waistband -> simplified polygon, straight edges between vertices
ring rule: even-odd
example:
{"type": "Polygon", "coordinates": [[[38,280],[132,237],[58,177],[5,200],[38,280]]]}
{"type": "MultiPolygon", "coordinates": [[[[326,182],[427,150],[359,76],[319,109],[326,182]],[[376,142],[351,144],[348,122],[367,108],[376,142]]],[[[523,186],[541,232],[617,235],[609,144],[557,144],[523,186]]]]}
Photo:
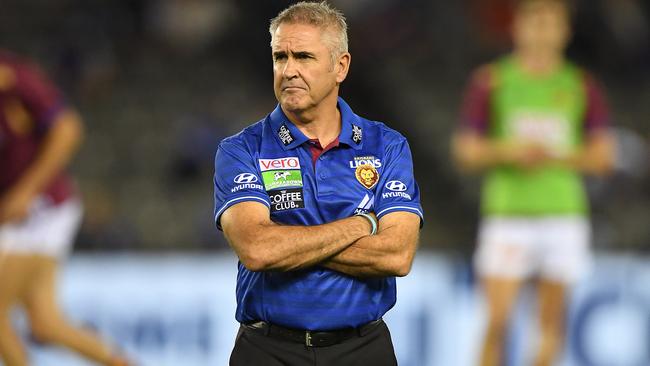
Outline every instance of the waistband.
{"type": "Polygon", "coordinates": [[[354,337],[362,337],[369,333],[383,323],[383,319],[379,319],[354,328],[350,328],[328,331],[316,331],[302,330],[287,328],[261,321],[241,325],[243,329],[252,331],[273,338],[291,341],[291,342],[303,344],[308,347],[325,347],[337,344],[354,337]]]}

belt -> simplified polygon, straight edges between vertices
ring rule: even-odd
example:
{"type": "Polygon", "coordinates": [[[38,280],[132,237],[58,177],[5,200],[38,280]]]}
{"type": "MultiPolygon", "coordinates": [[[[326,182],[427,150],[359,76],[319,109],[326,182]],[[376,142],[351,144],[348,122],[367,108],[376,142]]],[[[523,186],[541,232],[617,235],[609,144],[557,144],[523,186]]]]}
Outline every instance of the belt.
{"type": "Polygon", "coordinates": [[[302,330],[287,328],[261,321],[246,324],[242,324],[242,328],[270,337],[294,342],[303,344],[309,347],[325,347],[337,344],[354,337],[361,337],[367,334],[381,324],[384,324],[381,318],[376,320],[355,328],[350,328],[328,331],[316,331],[302,330]]]}

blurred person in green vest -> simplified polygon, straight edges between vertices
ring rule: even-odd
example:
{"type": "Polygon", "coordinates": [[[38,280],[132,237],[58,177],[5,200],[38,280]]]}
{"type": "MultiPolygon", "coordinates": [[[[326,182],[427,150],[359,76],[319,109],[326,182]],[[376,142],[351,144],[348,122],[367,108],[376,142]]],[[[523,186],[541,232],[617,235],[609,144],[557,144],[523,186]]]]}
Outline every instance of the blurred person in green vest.
{"type": "Polygon", "coordinates": [[[568,290],[589,271],[590,263],[590,227],[588,219],[589,207],[582,174],[604,175],[613,165],[613,140],[608,129],[609,117],[603,94],[594,78],[582,69],[567,61],[564,54],[571,32],[569,4],[561,0],[522,0],[517,3],[512,28],[514,49],[512,53],[478,69],[471,78],[463,104],[460,126],[453,139],[453,155],[463,171],[484,173],[481,200],[481,221],[474,264],[484,290],[488,312],[488,323],[485,331],[480,363],[484,366],[498,366],[506,364],[505,347],[509,320],[522,285],[530,278],[536,278],[539,336],[533,366],[552,365],[557,359],[564,345],[568,290]]]}

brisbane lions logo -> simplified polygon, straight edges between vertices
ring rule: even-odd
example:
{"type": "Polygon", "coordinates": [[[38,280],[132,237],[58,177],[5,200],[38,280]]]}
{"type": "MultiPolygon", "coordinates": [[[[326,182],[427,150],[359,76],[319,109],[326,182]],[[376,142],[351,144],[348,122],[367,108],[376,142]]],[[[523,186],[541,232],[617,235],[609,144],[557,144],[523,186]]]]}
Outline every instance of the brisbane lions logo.
{"type": "Polygon", "coordinates": [[[366,164],[357,166],[355,170],[355,177],[362,185],[368,189],[370,189],[374,187],[378,181],[379,175],[376,169],[372,165],[366,164]]]}

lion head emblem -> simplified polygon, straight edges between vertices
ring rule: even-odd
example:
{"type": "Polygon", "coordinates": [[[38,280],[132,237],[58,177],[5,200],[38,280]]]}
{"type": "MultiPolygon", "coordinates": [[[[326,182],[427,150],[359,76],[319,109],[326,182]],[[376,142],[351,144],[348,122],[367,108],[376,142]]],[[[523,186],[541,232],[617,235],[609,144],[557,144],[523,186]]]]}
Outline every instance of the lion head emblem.
{"type": "Polygon", "coordinates": [[[355,171],[355,176],[362,185],[368,189],[371,189],[377,182],[379,178],[379,175],[376,169],[371,165],[358,165],[355,171]]]}

